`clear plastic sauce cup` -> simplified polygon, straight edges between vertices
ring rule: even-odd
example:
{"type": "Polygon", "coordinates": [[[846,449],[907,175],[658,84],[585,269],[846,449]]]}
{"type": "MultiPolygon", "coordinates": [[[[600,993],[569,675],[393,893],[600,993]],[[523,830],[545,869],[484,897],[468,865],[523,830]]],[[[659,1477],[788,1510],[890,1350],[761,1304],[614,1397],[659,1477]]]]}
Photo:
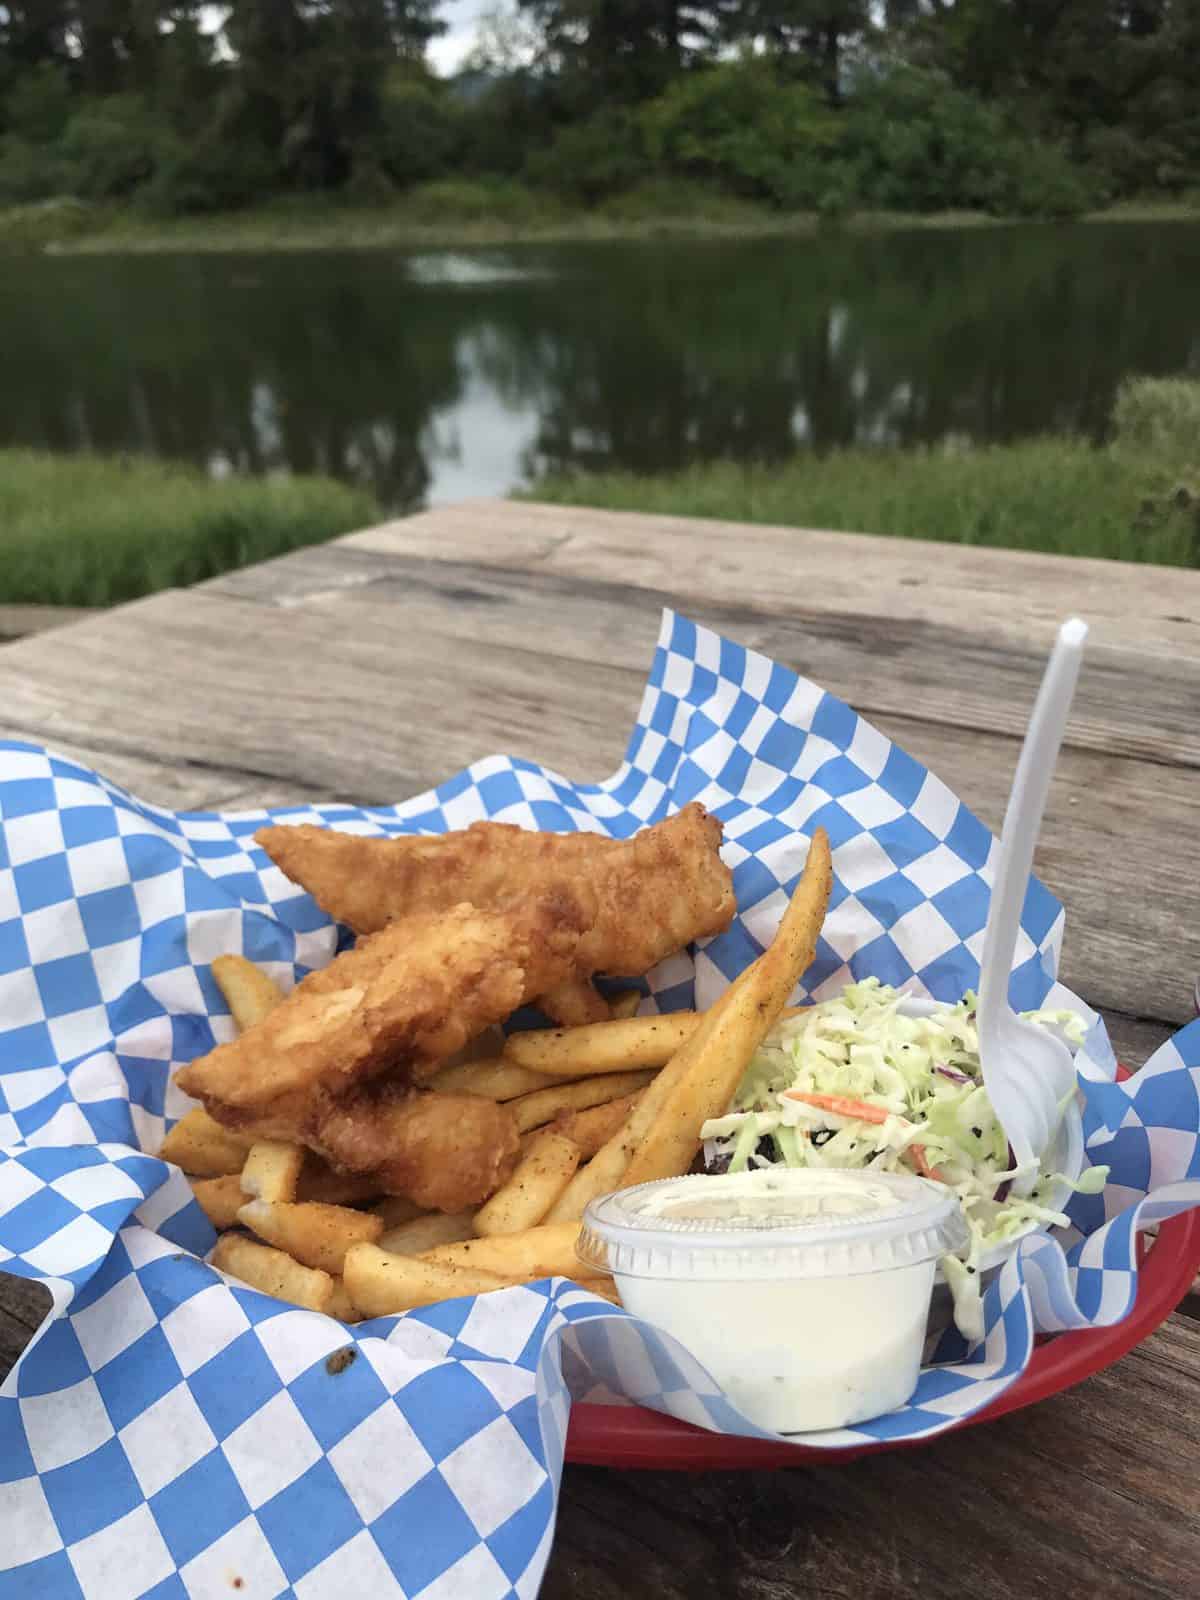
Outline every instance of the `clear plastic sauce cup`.
{"type": "Polygon", "coordinates": [[[577,1252],[589,1266],[613,1273],[623,1306],[673,1336],[705,1366],[735,1406],[753,1423],[780,1434],[846,1427],[882,1414],[908,1401],[916,1385],[938,1258],[965,1245],[968,1233],[957,1196],[939,1184],[904,1175],[834,1169],[793,1170],[670,1178],[619,1191],[588,1205],[577,1252]]]}

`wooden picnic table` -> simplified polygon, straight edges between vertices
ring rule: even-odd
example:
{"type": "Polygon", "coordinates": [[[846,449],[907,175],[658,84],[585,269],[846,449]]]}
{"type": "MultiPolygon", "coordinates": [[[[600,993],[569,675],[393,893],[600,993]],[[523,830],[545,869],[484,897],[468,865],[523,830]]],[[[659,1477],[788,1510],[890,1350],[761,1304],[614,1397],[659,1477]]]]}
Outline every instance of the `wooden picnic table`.
{"type": "MultiPolygon", "coordinates": [[[[39,739],[86,761],[143,797],[176,808],[232,808],[306,801],[397,802],[491,752],[531,757],[581,781],[603,778],[619,762],[652,656],[661,605],[671,604],[812,677],[845,699],[949,783],[993,829],[999,826],[1017,745],[1056,622],[1075,611],[1093,623],[1093,641],[1052,795],[1037,866],[1069,908],[1063,978],[1105,1014],[1119,1055],[1134,1068],[1191,1014],[1191,983],[1200,966],[1196,849],[1200,756],[1200,573],[826,533],[485,501],[430,511],[0,647],[0,734],[39,739]]],[[[568,1467],[544,1600],[621,1600],[643,1594],[690,1600],[773,1600],[809,1595],[841,1600],[1009,1600],[1186,1596],[1200,1579],[1200,1297],[1195,1296],[1118,1366],[1033,1409],[928,1445],[843,1466],[690,1476],[568,1467]]],[[[41,1316],[41,1291],[0,1279],[0,1370],[18,1354],[41,1316]]]]}

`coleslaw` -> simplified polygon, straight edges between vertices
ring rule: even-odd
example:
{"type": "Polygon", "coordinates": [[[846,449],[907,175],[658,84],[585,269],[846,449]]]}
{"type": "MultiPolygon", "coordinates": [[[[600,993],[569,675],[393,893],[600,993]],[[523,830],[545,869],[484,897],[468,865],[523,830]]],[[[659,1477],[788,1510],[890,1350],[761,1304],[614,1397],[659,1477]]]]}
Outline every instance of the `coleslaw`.
{"type": "MultiPolygon", "coordinates": [[[[987,1252],[1038,1228],[1068,1224],[1067,1216],[1047,1203],[1052,1191],[1100,1192],[1109,1169],[1088,1166],[1077,1180],[1036,1167],[1028,1196],[1014,1194],[1013,1181],[1031,1173],[1014,1165],[1007,1139],[982,1084],[973,994],[924,1016],[905,1015],[901,1008],[907,996],[871,977],[849,986],[836,997],[790,1014],[770,1035],[752,1059],[727,1114],[703,1124],[706,1169],[717,1172],[775,1167],[848,1168],[915,1173],[946,1185],[958,1194],[970,1234],[964,1254],[942,1258],[942,1273],[954,1296],[955,1320],[966,1338],[981,1337],[980,1261],[987,1252]]],[[[1083,1039],[1083,1021],[1073,1012],[1037,1011],[1026,1015],[1076,1047],[1083,1039]]]]}

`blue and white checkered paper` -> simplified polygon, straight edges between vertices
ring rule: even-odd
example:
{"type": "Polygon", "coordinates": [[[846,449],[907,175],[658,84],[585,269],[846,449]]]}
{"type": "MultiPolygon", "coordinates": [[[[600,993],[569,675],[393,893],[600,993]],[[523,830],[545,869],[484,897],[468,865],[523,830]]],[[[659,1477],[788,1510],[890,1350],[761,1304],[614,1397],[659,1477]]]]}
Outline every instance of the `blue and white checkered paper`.
{"type": "MultiPolygon", "coordinates": [[[[55,1310],[0,1391],[0,1596],[227,1596],[232,1586],[254,1596],[402,1595],[430,1600],[535,1595],[549,1552],[571,1398],[641,1403],[711,1429],[756,1434],[679,1344],[561,1280],[348,1327],[238,1287],[203,1262],[215,1239],[182,1177],[151,1154],[187,1103],[172,1085],[173,1070],[233,1031],[208,965],[219,952],[242,951],[287,985],[334,954],[339,933],[251,843],[266,814],[173,814],[135,800],[95,774],[36,746],[0,745],[0,1268],[47,1283],[55,1310]]],[[[803,994],[820,997],[865,974],[951,1000],[975,983],[994,842],[947,788],[839,701],[784,668],[669,613],[624,765],[608,783],[582,787],[523,761],[487,758],[430,794],[392,808],[289,808],[270,814],[380,835],[445,831],[487,816],[535,827],[627,835],[697,797],[723,817],[740,910],[736,926],[697,955],[674,957],[651,976],[648,1008],[704,1003],[768,940],[818,824],[832,836],[836,880],[830,916],[803,994]]],[[[1200,1024],[1183,1032],[1127,1088],[1117,1085],[1103,1028],[1093,1026],[1084,1063],[1089,1145],[1114,1167],[1105,1196],[1076,1200],[1071,1238],[1029,1240],[987,1292],[985,1342],[925,1372],[910,1405],[854,1430],[805,1439],[819,1446],[934,1435],[992,1400],[1027,1364],[1034,1331],[1113,1322],[1133,1304],[1136,1228],[1200,1200],[1200,1024]]],[[[1032,886],[1011,991],[1020,1006],[1070,998],[1054,984],[1063,921],[1056,901],[1032,886]]]]}

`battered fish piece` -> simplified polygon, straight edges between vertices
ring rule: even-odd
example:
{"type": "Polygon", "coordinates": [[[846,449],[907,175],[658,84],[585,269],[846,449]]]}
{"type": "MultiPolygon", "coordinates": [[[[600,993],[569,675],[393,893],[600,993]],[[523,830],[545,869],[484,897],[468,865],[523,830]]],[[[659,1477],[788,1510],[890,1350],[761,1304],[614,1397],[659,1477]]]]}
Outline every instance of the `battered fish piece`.
{"type": "Polygon", "coordinates": [[[462,900],[499,910],[519,894],[537,894],[543,885],[566,882],[595,896],[595,916],[578,943],[571,977],[536,992],[541,1008],[566,1024],[598,1020],[608,1013],[589,981],[593,973],[636,977],[695,939],[724,931],[736,911],[730,871],[720,859],[721,823],[694,802],[678,814],[621,842],[592,834],[553,834],[487,821],[441,836],[377,840],[307,825],[266,827],[255,838],[286,875],[307,890],[328,914],[361,933],[370,933],[414,912],[439,911],[462,900]]]}
{"type": "Polygon", "coordinates": [[[570,972],[578,940],[595,916],[588,897],[552,886],[501,911],[481,911],[468,904],[405,918],[359,944],[301,982],[281,1004],[237,1038],[187,1065],[176,1078],[183,1091],[201,1100],[214,1119],[254,1135],[306,1144],[345,1171],[380,1174],[381,1187],[454,1211],[478,1203],[508,1176],[515,1162],[518,1134],[510,1111],[478,1098],[411,1093],[409,1085],[431,1075],[446,1057],[570,972]],[[371,1100],[363,1086],[385,1074],[391,1080],[388,1094],[371,1100]]]}
{"type": "Polygon", "coordinates": [[[386,1085],[381,1092],[357,1094],[333,1105],[312,1131],[312,1141],[334,1166],[353,1172],[372,1172],[385,1192],[404,1195],[428,1209],[455,1213],[479,1206],[510,1177],[517,1163],[520,1137],[514,1116],[508,1106],[476,1096],[396,1091],[386,1085]]]}

